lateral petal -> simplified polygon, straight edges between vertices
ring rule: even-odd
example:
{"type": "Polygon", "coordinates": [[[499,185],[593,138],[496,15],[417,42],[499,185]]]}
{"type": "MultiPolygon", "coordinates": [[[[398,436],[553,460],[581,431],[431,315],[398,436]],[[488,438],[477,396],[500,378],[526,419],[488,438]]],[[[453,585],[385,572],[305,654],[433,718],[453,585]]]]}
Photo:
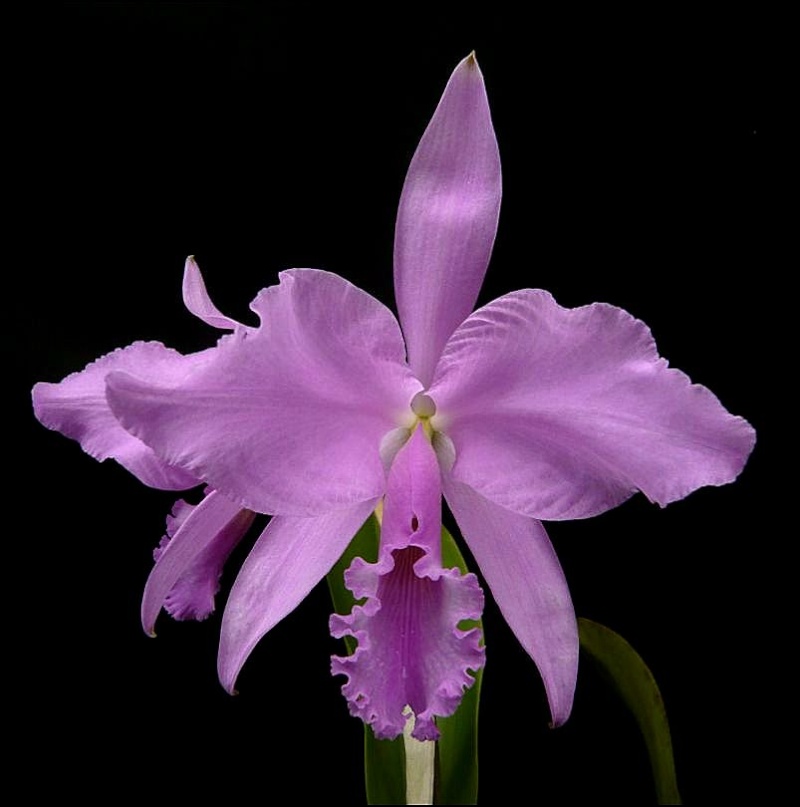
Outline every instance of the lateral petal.
{"type": "Polygon", "coordinates": [[[59,383],[37,382],[32,391],[34,414],[43,425],[79,442],[84,451],[100,461],[113,458],[148,486],[168,490],[182,490],[200,484],[195,476],[158,458],[151,449],[123,428],[108,406],[105,394],[105,379],[109,372],[122,371],[157,382],[165,377],[183,374],[205,359],[205,353],[185,356],[156,342],[138,342],[98,358],[81,371],[69,375],[59,383]]]}
{"type": "Polygon", "coordinates": [[[211,300],[209,296],[200,270],[193,256],[188,256],[185,263],[182,290],[184,304],[189,311],[201,320],[212,327],[223,330],[234,330],[245,327],[236,321],[221,313],[211,300]]]}
{"type": "Polygon", "coordinates": [[[399,203],[394,246],[394,271],[396,300],[408,350],[409,363],[425,387],[430,383],[435,366],[448,337],[472,310],[484,278],[496,234],[501,196],[501,173],[499,153],[490,114],[483,77],[473,54],[462,61],[456,68],[411,161],[399,203]]]}
{"type": "Polygon", "coordinates": [[[554,726],[563,725],[571,711],[577,678],[579,643],[577,623],[567,583],[554,549],[541,523],[500,507],[454,479],[445,479],[445,498],[503,616],[538,668],[543,680],[554,726]]]}
{"type": "Polygon", "coordinates": [[[282,273],[280,285],[263,290],[251,306],[262,320],[258,330],[240,330],[222,339],[212,361],[199,372],[172,385],[151,384],[119,373],[109,376],[107,393],[112,409],[126,428],[153,448],[165,461],[183,466],[247,508],[261,512],[307,516],[373,499],[383,494],[385,477],[379,451],[383,435],[397,426],[419,384],[404,363],[402,338],[395,318],[380,302],[336,275],[314,270],[294,270],[282,273]]]}
{"type": "Polygon", "coordinates": [[[244,563],[231,590],[222,619],[218,664],[219,679],[226,690],[233,693],[239,671],[257,643],[271,628],[292,611],[330,570],[376,505],[378,500],[370,500],[345,510],[339,510],[311,518],[274,516],[254,546],[244,563]]]}
{"type": "Polygon", "coordinates": [[[600,303],[573,309],[561,308],[546,291],[521,290],[498,299],[473,314],[454,334],[446,348],[430,393],[439,406],[438,424],[454,442],[456,459],[452,475],[492,501],[515,512],[547,520],[589,517],[615,506],[638,490],[661,506],[685,496],[700,486],[730,483],[739,474],[755,442],[755,432],[744,419],[730,415],[714,395],[660,358],[648,327],[621,309],[600,303]]]}
{"type": "Polygon", "coordinates": [[[452,715],[474,680],[468,671],[479,669],[485,661],[478,628],[464,631],[459,628],[460,620],[480,618],[484,600],[475,574],[462,575],[457,568],[443,569],[441,563],[441,479],[436,457],[421,428],[417,428],[408,443],[399,451],[390,472],[385,500],[378,561],[371,564],[357,557],[345,574],[345,583],[357,599],[367,598],[363,605],[355,605],[350,615],[334,615],[330,622],[332,634],[338,638],[348,635],[357,638],[358,646],[352,656],[332,658],[332,673],[347,675],[348,681],[342,688],[351,713],[371,725],[377,739],[394,738],[402,732],[407,719],[404,709],[409,705],[416,716],[412,736],[419,740],[436,740],[440,734],[434,718],[452,715]]]}
{"type": "Polygon", "coordinates": [[[180,500],[176,504],[168,521],[167,534],[154,552],[155,565],[145,586],[141,610],[142,622],[145,632],[154,636],[154,624],[162,606],[177,620],[191,619],[203,620],[213,612],[215,596],[219,589],[219,580],[225,561],[253,523],[255,513],[245,510],[216,491],[210,491],[198,506],[192,506],[180,500]]]}

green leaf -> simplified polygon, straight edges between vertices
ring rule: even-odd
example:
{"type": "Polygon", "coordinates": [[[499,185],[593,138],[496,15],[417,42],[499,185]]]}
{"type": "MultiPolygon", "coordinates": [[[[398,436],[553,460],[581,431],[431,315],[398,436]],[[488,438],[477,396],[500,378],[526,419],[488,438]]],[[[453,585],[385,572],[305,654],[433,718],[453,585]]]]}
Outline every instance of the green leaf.
{"type": "MultiPolygon", "coordinates": [[[[436,750],[435,763],[434,804],[477,804],[477,720],[482,671],[477,671],[475,684],[466,692],[459,708],[453,716],[436,720],[441,733],[436,750]]],[[[372,729],[365,725],[365,775],[368,804],[406,804],[406,758],[403,736],[391,741],[375,739],[372,729]]],[[[380,527],[374,514],[365,523],[328,576],[328,583],[336,613],[349,614],[356,601],[344,584],[344,572],[356,556],[371,562],[377,561],[380,527]]],[[[458,567],[464,574],[469,570],[451,534],[443,527],[442,534],[443,566],[447,568],[458,567]]],[[[345,637],[347,652],[352,653],[358,643],[351,637],[345,637]]],[[[463,621],[461,628],[483,627],[480,621],[463,621]]]]}
{"type": "Polygon", "coordinates": [[[371,805],[406,805],[406,780],[405,766],[406,759],[403,735],[393,740],[380,740],[376,739],[370,726],[364,725],[365,777],[367,803],[371,805]]]}
{"type": "MultiPolygon", "coordinates": [[[[437,744],[436,767],[436,777],[434,785],[434,804],[477,804],[478,776],[478,713],[482,675],[482,669],[475,674],[475,683],[465,694],[457,711],[450,717],[437,719],[437,724],[442,734],[437,744]]],[[[450,568],[457,566],[464,574],[469,570],[451,534],[443,527],[442,534],[443,567],[450,568]]],[[[483,630],[482,621],[465,621],[459,627],[466,629],[477,626],[483,630]]]]}
{"type": "Polygon", "coordinates": [[[653,773],[658,803],[664,805],[681,805],[677,784],[671,738],[664,703],[653,674],[629,643],[616,633],[603,625],[583,618],[579,618],[580,646],[597,665],[632,713],[644,737],[653,773]]]}

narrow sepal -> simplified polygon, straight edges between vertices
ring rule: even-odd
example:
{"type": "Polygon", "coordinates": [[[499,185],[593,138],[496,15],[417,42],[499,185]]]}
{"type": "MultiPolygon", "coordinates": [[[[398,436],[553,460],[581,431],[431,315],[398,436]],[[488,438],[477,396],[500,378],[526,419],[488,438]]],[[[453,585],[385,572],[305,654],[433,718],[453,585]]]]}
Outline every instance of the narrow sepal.
{"type": "Polygon", "coordinates": [[[445,477],[445,496],[463,536],[508,624],[535,663],[543,679],[554,726],[563,724],[571,712],[577,678],[579,648],[577,623],[566,579],[553,547],[541,523],[500,507],[454,479],[445,477]]]}
{"type": "Polygon", "coordinates": [[[457,65],[411,161],[399,202],[394,245],[394,273],[396,300],[408,350],[409,363],[424,387],[430,383],[437,360],[450,334],[472,311],[485,275],[496,234],[501,197],[501,173],[499,151],[492,123],[483,77],[473,53],[457,65]]]}
{"type": "Polygon", "coordinates": [[[331,569],[376,504],[373,499],[348,509],[335,511],[322,516],[306,518],[274,516],[251,550],[234,583],[223,615],[218,660],[218,672],[221,683],[229,692],[233,692],[239,671],[259,640],[276,624],[295,608],[331,569]]]}

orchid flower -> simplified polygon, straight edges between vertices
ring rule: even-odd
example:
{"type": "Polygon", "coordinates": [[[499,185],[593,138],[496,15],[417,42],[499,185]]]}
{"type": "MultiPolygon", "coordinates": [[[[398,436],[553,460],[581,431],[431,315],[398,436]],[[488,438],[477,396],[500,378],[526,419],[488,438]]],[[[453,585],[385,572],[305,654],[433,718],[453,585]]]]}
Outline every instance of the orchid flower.
{"type": "MultiPolygon", "coordinates": [[[[602,303],[564,309],[545,291],[514,291],[473,312],[493,246],[501,199],[500,161],[482,75],[472,54],[456,67],[412,160],[399,202],[393,267],[399,322],[386,306],[338,275],[309,268],[281,272],[279,285],[262,290],[250,306],[260,319],[259,328],[241,327],[215,310],[196,275],[197,299],[189,306],[211,324],[233,330],[213,349],[155,369],[120,363],[104,368],[105,400],[98,406],[154,464],[205,482],[213,491],[198,508],[273,515],[237,575],[222,618],[218,668],[221,682],[230,692],[252,648],[329,572],[363,522],[376,510],[383,512],[377,563],[356,559],[346,573],[346,584],[361,604],[331,619],[332,634],[357,638],[354,655],[333,659],[332,672],[348,676],[343,690],[352,712],[371,725],[377,737],[396,737],[403,729],[408,705],[415,716],[414,738],[436,739],[435,717],[452,714],[484,658],[479,634],[458,625],[481,614],[483,596],[475,576],[441,566],[441,501],[445,499],[495,601],[542,676],[554,726],[570,716],[577,674],[578,632],[568,585],[541,520],[588,518],[618,505],[638,491],[663,506],[704,485],[721,485],[737,478],[755,442],[749,423],[728,413],[712,393],[660,359],[647,326],[620,309],[602,303]]],[[[149,602],[160,609],[171,587],[214,540],[183,537],[190,516],[157,561],[175,560],[149,602]]]]}
{"type": "MultiPolygon", "coordinates": [[[[34,386],[32,394],[35,416],[46,426],[78,441],[85,451],[99,461],[114,459],[147,486],[164,490],[185,490],[200,485],[201,480],[189,472],[160,460],[151,449],[124,429],[109,409],[105,394],[105,378],[111,371],[125,371],[157,380],[162,377],[173,380],[208,360],[215,348],[185,356],[157,342],[138,342],[101,357],[57,384],[41,382],[34,386]]],[[[142,605],[142,620],[146,631],[153,635],[156,617],[163,606],[174,618],[202,620],[212,613],[224,563],[252,524],[256,514],[210,488],[206,488],[203,500],[196,507],[178,499],[167,517],[167,531],[154,551],[155,565],[145,587],[142,605]]],[[[213,327],[224,330],[246,330],[245,326],[222,315],[211,302],[194,258],[186,260],[183,284],[184,303],[191,313],[213,327]]]]}

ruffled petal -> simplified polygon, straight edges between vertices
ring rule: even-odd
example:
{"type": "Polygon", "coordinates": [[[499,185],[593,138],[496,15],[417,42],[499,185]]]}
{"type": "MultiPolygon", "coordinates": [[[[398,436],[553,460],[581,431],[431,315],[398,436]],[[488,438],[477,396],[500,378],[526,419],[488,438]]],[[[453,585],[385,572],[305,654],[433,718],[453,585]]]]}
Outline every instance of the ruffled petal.
{"type": "Polygon", "coordinates": [[[412,159],[401,195],[396,226],[394,254],[395,290],[399,314],[406,340],[410,365],[425,387],[430,383],[436,363],[449,336],[473,309],[486,271],[496,233],[501,197],[501,174],[499,153],[482,75],[472,54],[457,66],[412,159]]]}
{"type": "Polygon", "coordinates": [[[262,636],[295,608],[334,565],[377,504],[377,500],[360,503],[350,509],[334,511],[314,518],[302,518],[275,516],[257,541],[244,563],[231,590],[222,619],[218,664],[219,678],[225,689],[232,693],[241,667],[262,636]]]}
{"type": "Polygon", "coordinates": [[[181,490],[195,486],[200,482],[195,476],[158,458],[151,449],[123,428],[108,406],[105,395],[105,380],[108,373],[119,370],[157,382],[166,377],[185,373],[203,359],[204,354],[183,355],[156,342],[138,342],[106,355],[89,364],[84,370],[70,375],[58,383],[38,383],[33,387],[32,396],[35,415],[43,425],[79,442],[84,451],[100,461],[113,458],[148,486],[168,490],[181,490]]]}
{"type": "Polygon", "coordinates": [[[380,455],[381,439],[399,423],[419,385],[405,364],[402,337],[393,314],[374,298],[334,274],[312,270],[282,272],[280,285],[263,290],[251,306],[261,319],[259,330],[237,332],[224,338],[215,350],[215,359],[198,373],[172,386],[152,384],[117,373],[108,378],[108,397],[113,410],[125,427],[153,448],[165,461],[184,466],[243,506],[261,512],[308,516],[379,497],[384,492],[385,476],[380,455]]]}
{"type": "Polygon", "coordinates": [[[744,419],[730,415],[707,388],[692,384],[688,377],[659,358],[649,328],[621,309],[602,303],[571,309],[561,308],[546,291],[522,290],[503,297],[474,313],[453,335],[444,352],[430,395],[436,400],[439,412],[435,425],[445,431],[455,445],[454,477],[503,507],[540,519],[571,519],[592,516],[617,505],[638,490],[660,505],[682,498],[700,486],[730,483],[740,472],[754,444],[756,434],[744,419]]]}
{"type": "Polygon", "coordinates": [[[554,726],[563,725],[571,711],[577,678],[579,643],[577,623],[567,583],[554,549],[541,523],[501,508],[455,480],[445,479],[445,497],[463,535],[505,619],[538,668],[543,680],[554,726]]]}
{"type": "Polygon", "coordinates": [[[199,505],[193,506],[181,500],[176,502],[171,515],[167,520],[167,534],[154,552],[155,565],[145,587],[141,612],[143,627],[147,633],[154,635],[154,624],[162,606],[177,620],[189,619],[203,620],[214,611],[214,599],[219,589],[219,581],[225,561],[253,523],[255,513],[245,509],[215,491],[210,491],[199,505]]]}
{"type": "Polygon", "coordinates": [[[435,740],[440,735],[434,717],[452,715],[460,702],[464,691],[475,682],[468,670],[477,670],[485,663],[478,628],[464,631],[458,627],[460,620],[480,618],[484,599],[475,574],[462,575],[458,569],[443,569],[441,557],[441,481],[435,454],[420,427],[400,451],[391,468],[385,501],[378,562],[372,564],[356,557],[345,575],[346,584],[356,599],[366,598],[365,604],[355,606],[351,615],[331,617],[331,632],[337,638],[349,635],[357,638],[358,646],[352,656],[332,658],[332,673],[346,675],[349,681],[341,688],[348,701],[350,712],[371,725],[377,738],[398,737],[406,724],[405,706],[410,706],[416,717],[412,736],[419,740],[435,740]]]}
{"type": "Polygon", "coordinates": [[[201,320],[212,327],[223,330],[234,330],[245,327],[236,321],[222,314],[212,302],[207,292],[206,287],[199,268],[193,256],[189,256],[186,260],[185,264],[182,288],[184,304],[189,311],[201,320]]]}

